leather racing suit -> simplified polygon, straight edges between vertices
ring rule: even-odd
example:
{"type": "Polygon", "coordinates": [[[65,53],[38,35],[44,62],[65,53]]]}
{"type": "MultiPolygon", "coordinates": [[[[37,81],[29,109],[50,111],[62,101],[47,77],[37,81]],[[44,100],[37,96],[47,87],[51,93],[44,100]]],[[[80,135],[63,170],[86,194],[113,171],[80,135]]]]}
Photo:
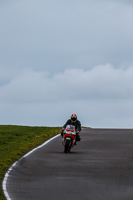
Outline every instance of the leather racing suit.
{"type": "Polygon", "coordinates": [[[77,119],[74,123],[71,119],[68,119],[66,123],[64,124],[63,129],[61,133],[62,137],[63,136],[63,132],[67,125],[71,125],[75,126],[76,132],[76,141],[80,141],[81,139],[79,133],[81,130],[81,122],[78,120],[77,119]]]}

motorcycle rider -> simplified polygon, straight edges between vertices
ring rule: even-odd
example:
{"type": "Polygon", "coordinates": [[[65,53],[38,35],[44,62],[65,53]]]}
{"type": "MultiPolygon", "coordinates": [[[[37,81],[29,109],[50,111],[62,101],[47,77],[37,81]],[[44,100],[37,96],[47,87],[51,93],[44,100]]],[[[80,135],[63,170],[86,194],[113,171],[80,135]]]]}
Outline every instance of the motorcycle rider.
{"type": "Polygon", "coordinates": [[[77,119],[77,115],[76,114],[72,114],[71,117],[71,119],[68,119],[66,123],[64,125],[62,130],[61,135],[63,138],[63,133],[65,128],[66,128],[67,125],[74,125],[76,130],[76,141],[80,141],[81,139],[79,133],[81,130],[81,122],[77,119]]]}

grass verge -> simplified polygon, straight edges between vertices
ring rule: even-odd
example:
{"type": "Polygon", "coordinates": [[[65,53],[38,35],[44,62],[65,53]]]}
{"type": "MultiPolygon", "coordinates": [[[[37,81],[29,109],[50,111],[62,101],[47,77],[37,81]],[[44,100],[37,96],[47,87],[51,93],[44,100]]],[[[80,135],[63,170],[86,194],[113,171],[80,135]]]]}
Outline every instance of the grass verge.
{"type": "Polygon", "coordinates": [[[5,200],[2,190],[2,182],[4,175],[9,167],[18,159],[28,152],[34,148],[38,146],[50,138],[56,135],[61,132],[61,128],[59,127],[33,127],[25,126],[7,125],[0,125],[0,180],[1,184],[0,191],[0,198],[1,200],[5,200]]]}

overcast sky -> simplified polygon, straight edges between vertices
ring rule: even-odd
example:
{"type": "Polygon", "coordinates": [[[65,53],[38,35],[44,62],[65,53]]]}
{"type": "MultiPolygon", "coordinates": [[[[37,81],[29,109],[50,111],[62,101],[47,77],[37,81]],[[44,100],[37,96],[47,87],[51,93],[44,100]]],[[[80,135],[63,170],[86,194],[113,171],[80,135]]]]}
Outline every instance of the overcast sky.
{"type": "Polygon", "coordinates": [[[21,1],[15,0],[0,1],[0,124],[8,124],[38,126],[62,126],[72,113],[76,113],[82,125],[94,128],[133,128],[133,24],[133,0],[69,0],[65,1],[61,0],[25,0],[21,1]]]}

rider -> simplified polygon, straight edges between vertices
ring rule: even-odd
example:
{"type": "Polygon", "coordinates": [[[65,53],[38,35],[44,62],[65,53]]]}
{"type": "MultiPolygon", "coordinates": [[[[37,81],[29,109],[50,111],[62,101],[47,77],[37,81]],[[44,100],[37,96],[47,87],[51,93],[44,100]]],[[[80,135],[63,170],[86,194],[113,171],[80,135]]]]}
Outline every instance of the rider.
{"type": "Polygon", "coordinates": [[[80,141],[81,139],[79,133],[81,130],[81,122],[77,119],[77,115],[76,114],[72,114],[71,117],[71,119],[68,119],[64,126],[63,127],[61,134],[62,138],[63,137],[63,133],[65,128],[66,128],[67,125],[74,125],[76,130],[76,141],[80,141]]]}

